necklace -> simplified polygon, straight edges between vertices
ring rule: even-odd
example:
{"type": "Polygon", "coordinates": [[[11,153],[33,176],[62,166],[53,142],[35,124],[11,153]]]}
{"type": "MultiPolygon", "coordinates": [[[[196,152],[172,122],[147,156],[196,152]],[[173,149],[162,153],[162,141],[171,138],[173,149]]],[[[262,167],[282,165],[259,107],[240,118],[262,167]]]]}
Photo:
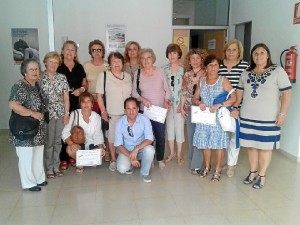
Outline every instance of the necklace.
{"type": "Polygon", "coordinates": [[[124,80],[124,77],[125,77],[123,71],[121,75],[123,75],[123,77],[121,78],[120,78],[117,76],[111,71],[111,72],[114,76],[116,78],[119,80],[124,80]]]}
{"type": "Polygon", "coordinates": [[[196,77],[198,73],[201,69],[199,69],[196,73],[193,69],[193,74],[194,72],[193,77],[196,77]]]}

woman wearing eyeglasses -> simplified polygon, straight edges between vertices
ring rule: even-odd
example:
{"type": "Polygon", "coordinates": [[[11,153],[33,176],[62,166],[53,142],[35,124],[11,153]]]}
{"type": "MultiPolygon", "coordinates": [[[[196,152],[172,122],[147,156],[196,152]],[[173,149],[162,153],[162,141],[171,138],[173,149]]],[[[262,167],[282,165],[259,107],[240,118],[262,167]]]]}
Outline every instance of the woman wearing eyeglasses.
{"type": "MultiPolygon", "coordinates": [[[[73,41],[67,40],[63,45],[61,52],[62,64],[58,67],[57,72],[65,75],[67,79],[69,86],[71,90],[69,93],[70,107],[70,112],[74,110],[79,108],[79,95],[88,89],[88,84],[86,78],[86,74],[82,65],[79,63],[77,51],[78,49],[77,44],[73,41]]],[[[68,160],[71,166],[76,166],[75,160],[71,159],[66,152],[66,145],[63,145],[62,150],[60,155],[61,163],[60,167],[64,170],[68,168],[68,160]]]]}
{"type": "Polygon", "coordinates": [[[169,60],[168,64],[164,66],[164,70],[168,81],[171,93],[171,105],[170,110],[167,115],[166,121],[167,137],[170,151],[170,155],[166,158],[165,162],[167,163],[171,161],[172,159],[176,157],[175,146],[175,140],[176,138],[177,156],[177,161],[178,165],[183,165],[184,161],[182,157],[182,143],[185,141],[184,136],[184,118],[180,111],[180,100],[181,94],[182,78],[184,74],[184,68],[180,64],[179,60],[182,55],[182,51],[178,44],[169,44],[166,49],[166,56],[169,60]]]}
{"type": "Polygon", "coordinates": [[[184,61],[186,71],[183,77],[182,85],[181,106],[181,113],[183,117],[187,120],[188,144],[188,159],[191,164],[191,170],[193,174],[199,174],[201,170],[202,166],[203,158],[203,154],[202,150],[195,149],[193,146],[193,137],[195,129],[195,124],[191,123],[191,112],[192,98],[195,92],[197,86],[201,78],[206,77],[206,72],[203,63],[208,54],[206,50],[197,48],[198,49],[191,49],[188,53],[185,58],[185,63],[184,61]]]}
{"type": "MultiPolygon", "coordinates": [[[[168,82],[166,76],[162,68],[157,68],[154,64],[156,60],[156,57],[152,49],[146,48],[141,50],[140,54],[140,58],[142,67],[139,79],[136,73],[133,82],[132,97],[135,97],[141,104],[140,110],[144,110],[144,107],[149,107],[152,105],[158,106],[164,108],[170,109],[170,90],[168,82]],[[140,91],[136,90],[139,89],[140,91]]],[[[150,120],[151,122],[156,142],[156,158],[158,162],[161,169],[165,167],[164,159],[165,145],[165,124],[150,120]]]]}
{"type": "Polygon", "coordinates": [[[111,171],[116,171],[116,152],[114,144],[116,122],[124,115],[124,100],[131,96],[132,84],[131,76],[127,72],[123,72],[124,58],[122,54],[118,52],[111,52],[108,57],[108,62],[110,66],[110,71],[106,71],[106,79],[103,72],[98,77],[96,86],[97,100],[101,111],[101,115],[102,119],[109,122],[108,139],[108,148],[110,153],[111,159],[109,167],[111,171]],[[104,105],[103,97],[104,93],[106,96],[106,105],[104,105]],[[104,84],[105,86],[105,92],[104,89],[104,84]]]}

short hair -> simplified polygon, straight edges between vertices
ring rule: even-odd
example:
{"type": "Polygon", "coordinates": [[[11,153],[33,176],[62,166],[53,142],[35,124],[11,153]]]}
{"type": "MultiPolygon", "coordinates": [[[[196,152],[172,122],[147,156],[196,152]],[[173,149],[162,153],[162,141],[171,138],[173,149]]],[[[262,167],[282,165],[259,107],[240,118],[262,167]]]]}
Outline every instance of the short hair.
{"type": "Polygon", "coordinates": [[[152,57],[153,61],[153,65],[154,64],[156,60],[156,56],[154,52],[151,48],[143,48],[142,50],[141,48],[140,55],[140,59],[141,59],[143,54],[148,53],[150,53],[152,57]]]}
{"type": "Polygon", "coordinates": [[[168,54],[172,52],[177,52],[178,54],[178,56],[179,60],[182,56],[182,51],[179,45],[177,44],[172,43],[168,45],[166,49],[166,58],[168,58],[168,54]]]}
{"type": "Polygon", "coordinates": [[[128,102],[135,102],[135,103],[138,109],[139,107],[138,100],[136,98],[132,97],[129,97],[125,99],[124,104],[124,109],[126,109],[126,106],[128,102]]]}
{"type": "Polygon", "coordinates": [[[185,58],[184,64],[185,68],[186,71],[190,71],[192,70],[192,66],[190,64],[190,59],[191,55],[196,54],[200,56],[201,60],[201,69],[204,69],[204,65],[203,64],[205,59],[208,55],[207,51],[204,49],[197,48],[195,49],[191,49],[187,54],[185,58]]]}
{"type": "Polygon", "coordinates": [[[37,60],[30,58],[25,60],[24,60],[21,65],[20,67],[20,71],[24,78],[25,76],[25,75],[27,72],[28,67],[29,63],[32,63],[33,62],[37,64],[40,71],[40,68],[41,70],[40,64],[37,60]]]}
{"type": "Polygon", "coordinates": [[[128,62],[130,62],[130,57],[129,59],[128,51],[131,45],[136,45],[138,49],[138,58],[140,53],[141,48],[140,44],[138,42],[134,41],[130,41],[126,44],[124,53],[125,63],[128,62]]]}
{"type": "Polygon", "coordinates": [[[265,69],[271,66],[272,65],[273,65],[271,58],[270,50],[269,49],[266,45],[267,44],[261,43],[259,43],[255,45],[251,50],[249,66],[250,67],[246,70],[249,71],[253,70],[256,66],[255,62],[254,64],[253,56],[252,56],[254,51],[258,48],[261,47],[266,50],[266,51],[268,55],[267,63],[265,67],[264,67],[265,69]]]}
{"type": "Polygon", "coordinates": [[[77,52],[78,51],[78,47],[76,43],[75,42],[71,40],[66,40],[68,41],[65,41],[62,47],[61,52],[61,58],[63,62],[64,60],[63,51],[66,45],[71,44],[75,47],[75,51],[76,55],[75,56],[74,61],[79,62],[79,58],[77,52]]]}
{"type": "Polygon", "coordinates": [[[89,43],[88,50],[90,55],[92,56],[92,46],[95,45],[100,45],[102,47],[102,51],[103,55],[102,58],[104,58],[105,54],[105,47],[102,41],[101,41],[97,39],[95,40],[94,40],[89,43]]]}
{"type": "Polygon", "coordinates": [[[124,59],[123,55],[119,52],[111,52],[108,57],[108,64],[111,65],[112,56],[113,57],[120,59],[122,62],[123,65],[124,63],[124,59]]]}
{"type": "Polygon", "coordinates": [[[218,59],[216,55],[212,54],[208,55],[205,59],[203,63],[206,68],[208,65],[209,64],[215,60],[217,61],[220,66],[220,59],[218,59]]]}
{"type": "Polygon", "coordinates": [[[83,102],[86,98],[90,98],[90,99],[93,105],[94,103],[94,98],[92,94],[86,91],[86,92],[81,93],[79,97],[79,104],[83,102]]]}
{"type": "Polygon", "coordinates": [[[235,44],[237,45],[239,53],[239,58],[237,59],[241,60],[243,59],[243,55],[244,49],[242,44],[239,40],[235,39],[231,39],[233,40],[230,40],[227,42],[226,43],[224,46],[223,53],[224,51],[224,59],[226,59],[226,51],[230,45],[235,44]]]}
{"type": "Polygon", "coordinates": [[[44,58],[43,62],[46,63],[47,60],[51,58],[53,58],[57,60],[58,60],[60,66],[62,62],[60,55],[58,55],[60,54],[56,52],[56,51],[52,51],[48,53],[47,53],[44,58]]]}

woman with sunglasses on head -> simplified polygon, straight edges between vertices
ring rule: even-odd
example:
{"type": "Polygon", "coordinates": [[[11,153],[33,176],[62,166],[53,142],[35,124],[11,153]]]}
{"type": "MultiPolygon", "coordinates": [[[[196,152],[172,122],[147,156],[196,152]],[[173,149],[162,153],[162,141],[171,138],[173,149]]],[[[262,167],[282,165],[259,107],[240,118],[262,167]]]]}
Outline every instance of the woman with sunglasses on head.
{"type": "MultiPolygon", "coordinates": [[[[224,47],[224,58],[220,64],[219,75],[227,77],[231,83],[233,88],[236,88],[240,77],[243,71],[248,67],[248,63],[242,60],[243,56],[243,47],[240,41],[234,39],[227,42],[224,47]]],[[[235,167],[237,163],[240,148],[236,146],[236,133],[230,133],[230,144],[227,150],[227,176],[231,178],[234,174],[235,167]]]]}
{"type": "MultiPolygon", "coordinates": [[[[88,89],[88,84],[86,78],[86,74],[82,65],[79,63],[77,51],[78,49],[77,44],[73,41],[67,40],[63,45],[61,52],[62,64],[58,67],[57,72],[65,75],[67,79],[70,89],[69,95],[70,105],[70,112],[74,110],[79,108],[79,95],[88,89]]],[[[66,152],[66,146],[67,145],[63,144],[61,154],[60,153],[61,164],[60,166],[63,170],[68,168],[68,161],[72,167],[76,165],[75,160],[71,159],[66,152]]]]}
{"type": "MultiPolygon", "coordinates": [[[[169,112],[170,108],[170,90],[168,82],[166,76],[162,68],[157,68],[154,64],[156,60],[155,54],[153,50],[149,48],[143,48],[140,53],[140,58],[142,67],[139,79],[138,78],[138,74],[135,74],[133,83],[132,96],[136,98],[141,104],[140,110],[143,111],[145,106],[148,108],[153,105],[168,109],[169,112]]],[[[153,120],[150,120],[155,138],[156,144],[156,158],[161,169],[165,167],[164,157],[165,147],[165,123],[161,123],[153,120]]]]}
{"type": "Polygon", "coordinates": [[[124,71],[128,72],[131,76],[133,81],[134,77],[134,73],[135,74],[137,70],[141,68],[139,56],[141,48],[138,42],[134,41],[131,41],[127,43],[125,47],[124,58],[125,58],[124,71]]]}
{"type": "Polygon", "coordinates": [[[193,137],[195,129],[195,124],[191,123],[191,112],[192,98],[195,92],[197,86],[201,78],[206,77],[206,72],[203,63],[208,54],[206,50],[197,48],[198,49],[191,49],[188,53],[185,58],[185,63],[184,61],[186,71],[183,77],[182,86],[181,105],[181,113],[183,117],[187,120],[188,144],[188,159],[191,164],[191,170],[193,174],[199,174],[201,170],[202,166],[203,156],[202,150],[194,149],[193,144],[193,137]]]}
{"type": "Polygon", "coordinates": [[[182,157],[182,143],[185,141],[184,136],[184,118],[180,111],[180,100],[181,94],[182,78],[184,74],[184,68],[180,64],[179,60],[182,55],[182,51],[178,44],[169,44],[166,49],[166,56],[169,60],[168,64],[164,66],[164,70],[170,87],[171,95],[171,108],[167,115],[166,121],[167,135],[168,142],[169,144],[170,154],[165,160],[166,164],[167,163],[177,156],[177,161],[178,165],[183,165],[184,161],[182,157]],[[176,138],[177,155],[175,151],[175,140],[176,138]]]}

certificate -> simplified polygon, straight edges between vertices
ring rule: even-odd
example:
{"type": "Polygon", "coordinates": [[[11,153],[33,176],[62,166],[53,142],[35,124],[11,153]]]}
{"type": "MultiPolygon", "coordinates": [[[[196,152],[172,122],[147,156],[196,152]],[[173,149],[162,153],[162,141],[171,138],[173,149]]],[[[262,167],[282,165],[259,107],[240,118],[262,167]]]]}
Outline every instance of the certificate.
{"type": "Polygon", "coordinates": [[[194,123],[200,123],[208,125],[216,125],[216,113],[212,113],[210,112],[208,107],[203,111],[197,106],[192,106],[191,111],[191,122],[194,123]]]}
{"type": "Polygon", "coordinates": [[[102,160],[101,153],[102,149],[94,149],[92,150],[78,150],[76,153],[76,166],[87,166],[102,165],[102,160]]]}
{"type": "Polygon", "coordinates": [[[144,107],[144,115],[146,115],[149,119],[160,123],[164,123],[166,118],[167,110],[167,109],[157,106],[153,105],[152,106],[148,108],[146,107],[144,107]]]}

